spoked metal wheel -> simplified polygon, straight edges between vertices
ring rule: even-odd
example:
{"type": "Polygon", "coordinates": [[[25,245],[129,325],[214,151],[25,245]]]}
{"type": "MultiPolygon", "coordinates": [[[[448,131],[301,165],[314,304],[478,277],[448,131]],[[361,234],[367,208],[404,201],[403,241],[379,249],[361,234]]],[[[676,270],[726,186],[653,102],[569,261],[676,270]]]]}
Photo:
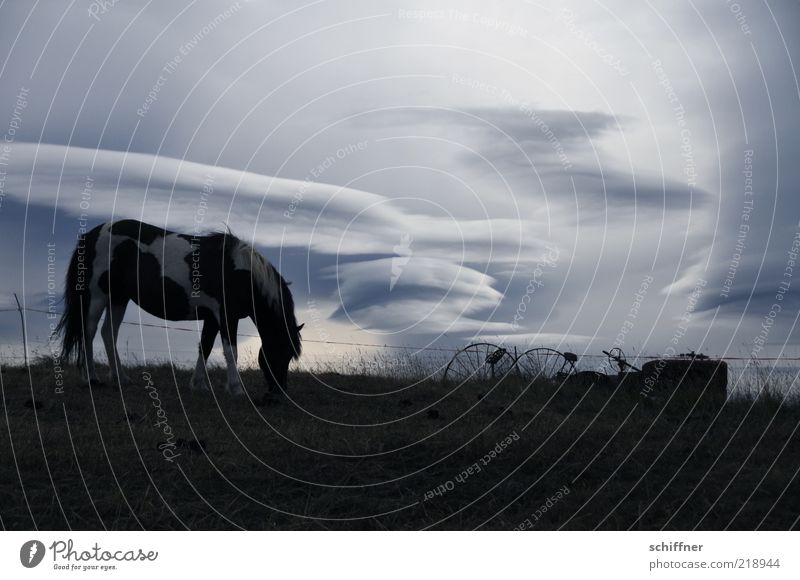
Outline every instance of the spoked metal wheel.
{"type": "Polygon", "coordinates": [[[522,353],[518,358],[516,364],[518,373],[526,380],[534,380],[538,379],[557,380],[573,375],[575,371],[575,363],[578,357],[572,353],[565,353],[549,348],[535,348],[522,353]]]}
{"type": "Polygon", "coordinates": [[[609,366],[616,364],[620,373],[625,373],[628,369],[639,372],[642,370],[628,363],[624,353],[621,348],[616,347],[608,351],[602,351],[608,358],[609,366]]]}
{"type": "Polygon", "coordinates": [[[458,351],[453,357],[446,367],[443,379],[445,382],[457,384],[469,382],[500,380],[514,367],[515,361],[514,356],[506,349],[490,343],[474,343],[458,351]]]}

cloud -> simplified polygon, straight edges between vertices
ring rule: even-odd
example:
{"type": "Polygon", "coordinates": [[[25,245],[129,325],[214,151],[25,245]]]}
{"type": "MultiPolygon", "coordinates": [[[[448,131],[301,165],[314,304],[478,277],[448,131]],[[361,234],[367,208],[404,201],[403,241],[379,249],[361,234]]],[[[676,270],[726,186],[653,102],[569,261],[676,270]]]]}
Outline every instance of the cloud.
{"type": "MultiPolygon", "coordinates": [[[[585,156],[593,140],[621,129],[619,119],[607,113],[587,111],[536,109],[529,102],[510,106],[452,108],[440,107],[400,107],[380,110],[366,117],[356,117],[354,124],[382,127],[413,127],[416,131],[428,134],[444,133],[452,140],[454,135],[503,169],[530,169],[532,165],[542,169],[553,170],[572,165],[585,156]]],[[[474,153],[464,151],[460,155],[462,163],[474,163],[474,153]]]]}
{"type": "Polygon", "coordinates": [[[6,187],[7,200],[35,208],[41,224],[55,220],[59,231],[76,235],[81,215],[92,225],[112,219],[136,218],[183,232],[205,231],[231,224],[235,233],[264,249],[292,279],[300,278],[313,294],[336,297],[340,305],[333,318],[349,315],[358,326],[388,332],[411,325],[422,333],[473,332],[483,328],[482,317],[498,306],[503,297],[503,286],[486,271],[516,264],[519,254],[536,252],[541,242],[536,237],[521,238],[522,222],[505,218],[463,219],[421,213],[426,206],[410,206],[382,195],[324,184],[278,178],[157,156],[54,145],[14,144],[6,187]],[[289,257],[305,254],[318,265],[318,270],[303,272],[304,261],[289,257]],[[405,239],[410,247],[403,255],[397,255],[397,246],[405,239]],[[394,268],[397,272],[395,286],[390,288],[394,268]]]}
{"type": "Polygon", "coordinates": [[[338,255],[378,253],[390,254],[400,235],[409,233],[428,255],[457,256],[466,261],[487,259],[492,249],[503,258],[522,244],[537,244],[538,240],[521,240],[519,233],[526,223],[504,218],[473,220],[422,214],[386,196],[327,184],[279,178],[158,156],[42,144],[19,143],[14,145],[9,175],[5,183],[6,195],[23,203],[31,203],[74,216],[85,214],[94,220],[138,218],[182,231],[220,229],[227,223],[234,224],[239,235],[263,246],[308,248],[311,252],[338,255]]]}
{"type": "MultiPolygon", "coordinates": [[[[22,88],[29,89],[3,180],[2,228],[13,242],[0,250],[8,271],[24,270],[24,278],[0,280],[4,293],[23,284],[30,299],[42,300],[44,242],[54,238],[61,262],[72,245],[83,205],[91,222],[132,216],[185,231],[231,228],[254,242],[293,280],[296,293],[325,306],[326,325],[346,328],[345,309],[371,330],[391,332],[418,321],[410,335],[455,327],[454,342],[478,332],[504,334],[545,243],[556,245],[563,255],[532,303],[517,338],[616,335],[644,275],[655,279],[629,342],[656,350],[669,341],[695,280],[709,280],[695,321],[718,315],[708,340],[721,349],[742,338],[731,330],[743,320],[752,325],[766,314],[787,266],[786,252],[797,230],[800,127],[796,74],[798,5],[742,4],[750,34],[729,10],[703,6],[694,11],[674,6],[656,16],[648,6],[628,6],[614,14],[590,2],[575,2],[573,26],[554,3],[487,4],[444,1],[441,19],[400,19],[396,4],[379,0],[351,4],[319,3],[289,8],[278,2],[244,3],[184,56],[180,50],[225,8],[207,1],[180,6],[118,2],[96,23],[81,5],[4,3],[0,20],[0,38],[8,38],[0,97],[3,136],[22,88]],[[734,259],[743,213],[743,151],[753,149],[755,204],[729,296],[719,294],[734,259]],[[450,7],[526,27],[526,36],[451,17],[450,7]],[[181,55],[145,116],[136,113],[175,55],[181,55]],[[403,239],[411,239],[413,251],[392,289],[391,281],[403,239]],[[338,150],[363,141],[369,146],[313,175],[338,150]],[[698,184],[687,187],[686,128],[698,184]],[[618,56],[627,74],[610,67],[602,54],[618,56]],[[346,285],[340,299],[337,279],[346,285]]],[[[707,336],[700,330],[683,342],[695,347],[707,336]]]]}
{"type": "MultiPolygon", "coordinates": [[[[597,111],[537,109],[526,103],[513,106],[454,109],[431,107],[410,107],[381,110],[365,118],[358,117],[355,124],[390,127],[410,127],[424,135],[443,133],[466,148],[454,154],[456,162],[468,170],[475,171],[476,166],[489,173],[499,171],[503,179],[513,182],[515,191],[540,191],[547,194],[553,203],[570,205],[577,201],[583,210],[594,214],[607,208],[676,211],[698,210],[713,200],[708,192],[667,177],[640,172],[633,174],[607,159],[603,149],[603,137],[622,134],[626,125],[633,125],[635,120],[597,111]],[[482,156],[488,164],[476,164],[476,155],[482,156]]],[[[518,197],[524,204],[525,194],[518,197]]]]}
{"type": "Polygon", "coordinates": [[[394,332],[405,331],[417,325],[423,333],[434,334],[449,332],[471,332],[483,328],[487,317],[501,302],[503,294],[494,287],[498,283],[492,277],[467,266],[442,259],[411,255],[342,264],[335,268],[328,268],[325,274],[336,278],[341,305],[334,316],[341,318],[347,318],[363,328],[394,332]],[[396,283],[392,286],[393,275],[396,283]]]}

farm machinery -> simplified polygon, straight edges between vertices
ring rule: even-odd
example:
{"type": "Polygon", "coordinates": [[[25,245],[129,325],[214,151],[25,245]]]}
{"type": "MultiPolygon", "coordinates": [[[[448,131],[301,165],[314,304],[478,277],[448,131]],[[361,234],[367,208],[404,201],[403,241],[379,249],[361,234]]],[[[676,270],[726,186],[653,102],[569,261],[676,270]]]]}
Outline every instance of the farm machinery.
{"type": "Polygon", "coordinates": [[[507,348],[485,342],[471,344],[457,351],[447,365],[443,377],[444,383],[455,384],[477,381],[496,381],[512,375],[530,382],[540,380],[591,387],[635,389],[645,396],[656,393],[664,393],[679,389],[698,389],[716,395],[725,395],[727,388],[727,365],[724,361],[712,359],[692,351],[672,357],[655,358],[646,362],[640,369],[628,362],[622,349],[618,347],[602,351],[606,358],[605,364],[599,365],[599,370],[577,370],[578,358],[576,354],[545,347],[531,348],[520,353],[514,348],[507,348]]]}

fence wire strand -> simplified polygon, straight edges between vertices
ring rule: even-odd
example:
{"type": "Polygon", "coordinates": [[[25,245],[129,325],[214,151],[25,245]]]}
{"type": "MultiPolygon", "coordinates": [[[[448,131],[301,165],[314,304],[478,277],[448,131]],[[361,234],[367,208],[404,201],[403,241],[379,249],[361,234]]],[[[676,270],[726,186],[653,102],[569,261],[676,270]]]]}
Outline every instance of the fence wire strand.
{"type": "MultiPolygon", "coordinates": [[[[459,352],[463,348],[453,348],[422,346],[396,345],[307,339],[303,339],[303,343],[325,344],[347,346],[404,350],[411,350],[419,352],[428,351],[446,352],[455,353],[459,352]]],[[[719,356],[703,355],[709,359],[731,361],[735,360],[754,361],[800,361],[800,357],[771,357],[719,356]]],[[[131,321],[123,321],[122,324],[173,331],[199,333],[199,329],[131,321]]],[[[674,357],[647,355],[635,355],[630,360],[653,360],[677,358],[682,359],[687,358],[680,356],[674,357]]],[[[52,311],[25,307],[23,311],[59,316],[63,313],[52,311]]],[[[582,354],[580,358],[609,358],[603,354],[582,354]]],[[[1,308],[0,313],[11,312],[19,312],[18,308],[1,308]]],[[[239,333],[239,336],[254,338],[261,338],[257,334],[239,333]]],[[[7,358],[23,358],[10,356],[7,358]]]]}

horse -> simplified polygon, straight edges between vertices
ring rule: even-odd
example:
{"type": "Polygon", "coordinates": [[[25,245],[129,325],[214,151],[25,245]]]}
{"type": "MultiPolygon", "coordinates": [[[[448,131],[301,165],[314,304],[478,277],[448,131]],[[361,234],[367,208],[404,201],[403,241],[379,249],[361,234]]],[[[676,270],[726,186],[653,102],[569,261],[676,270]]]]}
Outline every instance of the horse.
{"type": "Polygon", "coordinates": [[[237,331],[239,320],[248,317],[253,320],[261,340],[258,361],[269,391],[286,391],[289,363],[301,355],[301,325],[297,324],[289,285],[274,267],[250,245],[227,231],[205,235],[185,235],[135,220],[127,219],[100,224],[79,237],[68,268],[64,296],[64,310],[55,332],[62,336],[62,360],[74,360],[84,370],[84,378],[92,385],[101,384],[95,369],[92,344],[103,312],[105,317],[101,332],[109,363],[109,380],[121,384],[130,382],[122,367],[116,345],[119,329],[130,300],[152,315],[167,320],[197,320],[203,322],[198,357],[191,381],[192,389],[211,389],[205,365],[218,333],[220,334],[227,368],[227,391],[242,395],[243,387],[237,368],[237,331]]]}

